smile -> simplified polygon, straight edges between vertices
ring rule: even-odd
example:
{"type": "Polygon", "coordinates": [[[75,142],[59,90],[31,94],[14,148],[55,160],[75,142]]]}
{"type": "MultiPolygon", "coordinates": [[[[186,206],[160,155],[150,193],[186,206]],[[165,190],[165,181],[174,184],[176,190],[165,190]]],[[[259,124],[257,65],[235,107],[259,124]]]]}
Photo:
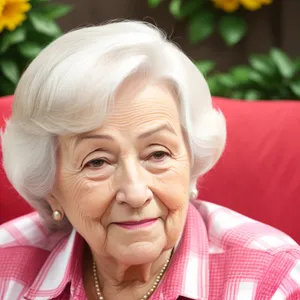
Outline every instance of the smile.
{"type": "Polygon", "coordinates": [[[125,229],[133,230],[134,229],[139,229],[151,226],[152,225],[155,223],[156,223],[157,219],[146,219],[148,220],[134,221],[127,221],[125,222],[113,223],[125,229]]]}

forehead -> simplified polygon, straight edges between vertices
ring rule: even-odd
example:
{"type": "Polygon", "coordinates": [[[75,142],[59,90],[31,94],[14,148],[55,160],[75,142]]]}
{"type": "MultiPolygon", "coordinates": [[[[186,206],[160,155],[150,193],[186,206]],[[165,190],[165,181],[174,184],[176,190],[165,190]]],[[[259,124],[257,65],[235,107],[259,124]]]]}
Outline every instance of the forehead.
{"type": "MultiPolygon", "coordinates": [[[[128,135],[134,135],[151,128],[163,123],[170,127],[179,134],[181,134],[181,130],[179,110],[179,102],[174,88],[170,83],[159,81],[161,82],[147,80],[136,77],[126,80],[117,91],[108,113],[100,127],[89,132],[90,133],[97,133],[104,131],[114,132],[116,130],[122,134],[128,135]]],[[[81,133],[80,135],[65,137],[60,137],[61,144],[69,145],[70,143],[73,145],[79,137],[88,133],[81,133]]]]}
{"type": "Polygon", "coordinates": [[[124,82],[117,92],[110,111],[104,121],[101,127],[113,126],[122,127],[132,127],[137,128],[140,126],[147,126],[148,123],[154,123],[164,121],[168,122],[173,128],[180,128],[180,121],[178,100],[174,88],[169,84],[165,82],[161,82],[149,81],[137,78],[133,78],[124,82]]]}

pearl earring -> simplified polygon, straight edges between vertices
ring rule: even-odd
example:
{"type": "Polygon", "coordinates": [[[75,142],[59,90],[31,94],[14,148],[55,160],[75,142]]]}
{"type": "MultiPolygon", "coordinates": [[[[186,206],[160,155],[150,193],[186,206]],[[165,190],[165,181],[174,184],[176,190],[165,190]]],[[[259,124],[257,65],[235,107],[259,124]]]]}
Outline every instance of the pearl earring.
{"type": "Polygon", "coordinates": [[[190,194],[190,199],[192,200],[196,200],[198,196],[198,190],[197,189],[193,189],[190,194]]]}
{"type": "Polygon", "coordinates": [[[63,218],[64,217],[62,212],[58,210],[55,210],[54,212],[53,210],[52,217],[55,221],[61,221],[63,218]]]}

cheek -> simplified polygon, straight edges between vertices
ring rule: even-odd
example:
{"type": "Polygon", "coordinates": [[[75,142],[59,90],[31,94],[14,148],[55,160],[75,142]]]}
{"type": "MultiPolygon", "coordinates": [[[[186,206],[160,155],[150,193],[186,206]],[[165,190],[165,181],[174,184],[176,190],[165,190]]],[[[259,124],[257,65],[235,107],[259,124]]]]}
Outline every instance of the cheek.
{"type": "Polygon", "coordinates": [[[103,215],[108,208],[111,203],[111,199],[113,199],[113,194],[110,182],[104,181],[106,182],[99,182],[95,181],[93,182],[89,182],[85,183],[82,189],[81,194],[77,202],[77,206],[80,213],[87,218],[96,219],[100,220],[103,215]]]}
{"type": "Polygon", "coordinates": [[[156,194],[160,202],[168,209],[167,217],[165,221],[165,231],[167,238],[167,247],[168,249],[172,247],[177,243],[181,233],[183,230],[186,218],[189,201],[189,193],[190,173],[189,164],[180,164],[181,168],[173,166],[175,167],[170,168],[163,178],[157,180],[157,185],[158,189],[156,194]]]}
{"type": "Polygon", "coordinates": [[[182,159],[174,164],[165,172],[156,176],[153,187],[154,191],[159,199],[170,211],[174,211],[181,210],[188,204],[189,191],[190,177],[190,165],[188,159],[182,159]]]}
{"type": "Polygon", "coordinates": [[[100,219],[106,210],[110,203],[113,196],[112,191],[111,184],[107,181],[93,181],[84,177],[79,177],[77,176],[72,178],[63,178],[64,186],[62,193],[62,205],[65,211],[71,222],[73,218],[74,219],[79,216],[85,219],[100,219]]]}

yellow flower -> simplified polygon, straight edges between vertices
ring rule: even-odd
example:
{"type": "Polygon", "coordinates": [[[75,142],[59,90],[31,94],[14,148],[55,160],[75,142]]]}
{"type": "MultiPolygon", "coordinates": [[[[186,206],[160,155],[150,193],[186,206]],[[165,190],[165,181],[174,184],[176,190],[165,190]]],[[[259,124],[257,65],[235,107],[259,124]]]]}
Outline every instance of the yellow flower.
{"type": "Polygon", "coordinates": [[[239,8],[240,2],[239,4],[239,0],[212,0],[217,8],[219,8],[227,12],[231,12],[235,11],[239,8]]]}
{"type": "Polygon", "coordinates": [[[31,5],[29,4],[29,0],[0,0],[0,32],[1,32],[5,29],[7,29],[11,31],[15,30],[17,26],[19,26],[26,18],[26,12],[27,12],[31,9],[31,5]]]}
{"type": "Polygon", "coordinates": [[[259,0],[260,3],[264,5],[268,5],[272,3],[274,1],[272,0],[259,0]]]}
{"type": "Polygon", "coordinates": [[[262,4],[261,2],[264,2],[261,0],[240,0],[241,4],[247,9],[253,11],[257,10],[261,8],[262,4]]]}
{"type": "Polygon", "coordinates": [[[2,13],[5,2],[5,0],[0,0],[0,15],[2,13]]]}

